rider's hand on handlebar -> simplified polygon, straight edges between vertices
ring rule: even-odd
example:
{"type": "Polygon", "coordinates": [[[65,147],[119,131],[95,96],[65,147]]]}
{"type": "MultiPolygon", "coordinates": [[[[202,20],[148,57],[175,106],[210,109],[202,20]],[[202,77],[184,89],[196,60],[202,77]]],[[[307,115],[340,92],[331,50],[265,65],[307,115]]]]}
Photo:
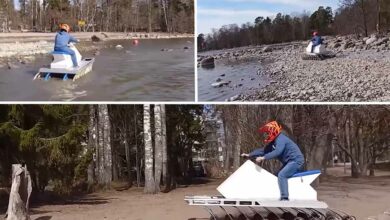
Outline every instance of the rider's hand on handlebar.
{"type": "Polygon", "coordinates": [[[249,154],[245,153],[242,153],[241,156],[242,157],[246,158],[249,157],[249,154]]]}
{"type": "Polygon", "coordinates": [[[257,163],[259,163],[265,160],[265,158],[263,157],[257,157],[256,160],[257,163]]]}

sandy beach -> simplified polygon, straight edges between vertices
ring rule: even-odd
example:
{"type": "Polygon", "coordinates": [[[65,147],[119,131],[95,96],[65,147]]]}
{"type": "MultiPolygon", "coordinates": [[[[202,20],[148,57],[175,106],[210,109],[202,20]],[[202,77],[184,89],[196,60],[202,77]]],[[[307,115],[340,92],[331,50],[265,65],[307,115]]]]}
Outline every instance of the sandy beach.
{"type": "MultiPolygon", "coordinates": [[[[54,219],[58,220],[73,219],[114,219],[149,220],[153,219],[168,220],[193,220],[208,219],[209,215],[202,207],[188,206],[184,200],[184,195],[218,195],[216,188],[224,180],[220,179],[213,179],[209,182],[205,182],[201,184],[182,187],[168,193],[162,193],[155,195],[145,195],[142,188],[132,188],[126,191],[111,191],[95,193],[79,198],[58,203],[37,205],[33,206],[31,212],[33,220],[54,219]]],[[[342,167],[336,167],[334,168],[328,168],[328,176],[321,178],[321,183],[317,189],[319,194],[319,200],[326,202],[331,209],[340,210],[354,216],[359,220],[372,219],[377,219],[385,212],[390,210],[389,202],[390,200],[390,172],[384,171],[376,171],[377,177],[367,177],[355,179],[348,176],[349,169],[345,174],[342,167]]]]}

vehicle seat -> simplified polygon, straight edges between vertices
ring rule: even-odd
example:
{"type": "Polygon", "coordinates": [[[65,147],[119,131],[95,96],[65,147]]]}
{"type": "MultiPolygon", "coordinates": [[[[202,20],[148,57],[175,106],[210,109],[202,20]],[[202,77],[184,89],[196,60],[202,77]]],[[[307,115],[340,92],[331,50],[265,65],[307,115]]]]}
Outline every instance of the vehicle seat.
{"type": "Polygon", "coordinates": [[[322,172],[319,170],[310,170],[308,171],[300,172],[293,175],[291,178],[297,177],[301,177],[315,174],[319,174],[322,172]]]}
{"type": "Polygon", "coordinates": [[[50,53],[53,55],[53,60],[50,66],[50,68],[69,68],[73,67],[73,63],[71,57],[68,53],[59,51],[54,51],[50,53]]]}

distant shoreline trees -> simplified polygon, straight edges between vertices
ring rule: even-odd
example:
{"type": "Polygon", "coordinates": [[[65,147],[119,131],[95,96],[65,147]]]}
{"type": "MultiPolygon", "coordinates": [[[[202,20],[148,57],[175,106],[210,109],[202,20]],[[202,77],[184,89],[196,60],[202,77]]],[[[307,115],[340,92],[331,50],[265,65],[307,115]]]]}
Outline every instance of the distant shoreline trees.
{"type": "Polygon", "coordinates": [[[14,30],[20,30],[44,32],[49,31],[57,31],[59,23],[67,23],[71,25],[73,31],[101,31],[124,32],[166,32],[193,33],[194,29],[194,0],[19,0],[19,9],[15,11],[14,0],[0,0],[0,31],[7,32],[11,29],[14,30]]]}
{"type": "Polygon", "coordinates": [[[236,24],[225,25],[218,29],[213,29],[209,35],[199,34],[198,41],[203,43],[198,45],[198,51],[222,49],[254,45],[281,43],[309,39],[313,31],[317,31],[322,35],[342,35],[355,34],[359,36],[367,36],[372,33],[385,33],[389,31],[390,27],[390,2],[382,0],[342,0],[341,7],[336,10],[334,14],[332,8],[328,7],[320,7],[314,13],[310,14],[305,12],[298,16],[292,16],[279,13],[272,19],[269,17],[256,17],[254,23],[249,22],[239,26],[236,24]]]}

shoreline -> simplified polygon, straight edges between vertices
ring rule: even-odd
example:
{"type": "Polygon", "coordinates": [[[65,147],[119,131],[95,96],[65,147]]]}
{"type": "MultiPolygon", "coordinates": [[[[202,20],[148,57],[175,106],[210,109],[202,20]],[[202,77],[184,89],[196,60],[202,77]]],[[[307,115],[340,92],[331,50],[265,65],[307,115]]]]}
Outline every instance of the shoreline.
{"type": "Polygon", "coordinates": [[[227,101],[279,101],[283,102],[300,101],[316,102],[331,101],[335,102],[348,101],[390,101],[390,89],[389,85],[390,79],[390,36],[378,37],[373,41],[370,37],[369,39],[358,39],[351,36],[339,36],[337,37],[326,37],[327,49],[338,54],[335,58],[326,59],[321,61],[311,60],[302,60],[302,56],[308,41],[302,41],[280,44],[256,46],[249,46],[238,48],[215,51],[209,51],[198,54],[198,57],[213,57],[217,60],[221,60],[232,59],[245,61],[246,59],[255,57],[259,63],[259,75],[264,75],[272,79],[272,82],[267,85],[263,88],[254,88],[253,90],[238,94],[227,101]],[[366,45],[367,40],[372,42],[366,45]]]}
{"type": "MultiPolygon", "coordinates": [[[[53,42],[56,33],[0,33],[0,60],[9,59],[19,59],[22,57],[28,57],[36,55],[48,53],[53,50],[53,42]]],[[[115,40],[149,39],[165,39],[194,38],[194,34],[162,33],[155,32],[155,33],[136,32],[132,33],[101,32],[75,32],[70,34],[80,40],[82,44],[87,43],[85,44],[93,43],[96,47],[89,49],[98,49],[98,43],[115,40]],[[95,44],[90,37],[95,36],[101,40],[95,44]]]]}
{"type": "MultiPolygon", "coordinates": [[[[78,39],[83,40],[89,40],[90,42],[92,36],[95,35],[103,40],[109,40],[132,39],[163,39],[186,38],[192,38],[196,35],[185,33],[177,33],[155,32],[148,33],[146,32],[130,32],[126,33],[120,32],[70,32],[70,34],[78,39]]],[[[53,40],[57,32],[49,32],[45,33],[37,32],[23,32],[25,33],[18,32],[13,33],[0,33],[0,44],[5,43],[19,41],[27,42],[31,42],[43,40],[53,40]]]]}
{"type": "MultiPolygon", "coordinates": [[[[15,63],[25,64],[34,60],[36,56],[50,53],[53,49],[54,38],[56,33],[0,33],[0,68],[6,67],[9,69],[15,68],[15,63]]],[[[149,33],[139,32],[135,33],[97,32],[76,32],[70,34],[80,40],[78,44],[78,48],[80,52],[91,51],[98,51],[104,46],[104,42],[119,40],[145,39],[149,40],[170,39],[178,39],[189,38],[194,39],[194,34],[162,33],[149,33]],[[100,40],[99,42],[93,42],[91,38],[93,36],[97,36],[100,40]]]]}

